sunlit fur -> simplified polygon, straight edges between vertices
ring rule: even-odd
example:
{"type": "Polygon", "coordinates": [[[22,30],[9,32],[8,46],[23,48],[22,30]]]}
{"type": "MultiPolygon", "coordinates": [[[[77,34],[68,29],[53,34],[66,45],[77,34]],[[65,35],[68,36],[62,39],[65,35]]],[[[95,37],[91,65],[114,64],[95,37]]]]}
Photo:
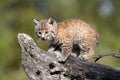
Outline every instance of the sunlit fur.
{"type": "MultiPolygon", "coordinates": [[[[94,45],[97,43],[99,43],[99,36],[96,30],[88,24],[85,22],[81,20],[73,19],[71,19],[58,23],[52,18],[47,19],[49,20],[39,20],[38,23],[35,28],[36,35],[41,39],[46,40],[50,42],[50,44],[58,45],[62,44],[61,47],[62,50],[61,55],[62,53],[60,60],[61,61],[65,61],[71,53],[73,53],[74,50],[77,54],[78,57],[80,50],[82,50],[85,54],[81,56],[80,54],[80,59],[81,57],[85,60],[86,60],[90,59],[93,56],[94,52],[94,45]],[[45,32],[48,31],[48,32],[46,35],[45,32]],[[41,34],[38,33],[41,32],[41,34]]],[[[36,22],[35,19],[34,22],[36,22]]]]}

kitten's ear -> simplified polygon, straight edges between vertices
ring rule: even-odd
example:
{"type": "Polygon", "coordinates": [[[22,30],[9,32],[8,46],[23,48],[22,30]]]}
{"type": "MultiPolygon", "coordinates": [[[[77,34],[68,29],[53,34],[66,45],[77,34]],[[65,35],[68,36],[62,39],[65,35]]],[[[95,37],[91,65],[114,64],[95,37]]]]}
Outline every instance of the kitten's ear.
{"type": "Polygon", "coordinates": [[[48,20],[48,24],[53,26],[57,26],[57,23],[55,19],[53,18],[49,18],[48,20]]]}
{"type": "Polygon", "coordinates": [[[34,18],[33,21],[35,27],[37,27],[39,24],[39,20],[38,20],[34,18]]]}

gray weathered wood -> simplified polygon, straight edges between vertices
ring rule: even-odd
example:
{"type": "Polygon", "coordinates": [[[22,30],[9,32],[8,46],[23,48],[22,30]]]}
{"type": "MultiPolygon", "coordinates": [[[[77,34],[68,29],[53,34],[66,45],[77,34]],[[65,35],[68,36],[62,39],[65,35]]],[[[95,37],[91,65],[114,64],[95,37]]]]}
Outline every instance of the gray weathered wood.
{"type": "Polygon", "coordinates": [[[67,61],[63,63],[59,63],[57,58],[56,57],[55,53],[51,53],[44,51],[38,47],[37,46],[33,39],[28,35],[23,33],[19,33],[18,36],[18,41],[21,48],[22,65],[24,70],[29,78],[31,80],[68,80],[69,78],[79,80],[120,80],[120,70],[107,66],[101,64],[89,62],[85,62],[81,61],[77,58],[70,56],[67,60],[67,61]]]}
{"type": "Polygon", "coordinates": [[[60,74],[52,75],[51,76],[52,72],[52,68],[51,70],[50,68],[55,66],[57,67],[53,70],[58,71],[62,71],[62,65],[60,65],[57,61],[57,59],[55,55],[50,53],[48,53],[44,51],[37,47],[35,43],[31,37],[26,34],[22,33],[19,33],[18,36],[18,41],[20,45],[22,51],[21,55],[22,59],[22,65],[24,70],[28,76],[30,80],[65,80],[66,78],[60,74]],[[56,65],[53,65],[54,64],[56,65]]]}

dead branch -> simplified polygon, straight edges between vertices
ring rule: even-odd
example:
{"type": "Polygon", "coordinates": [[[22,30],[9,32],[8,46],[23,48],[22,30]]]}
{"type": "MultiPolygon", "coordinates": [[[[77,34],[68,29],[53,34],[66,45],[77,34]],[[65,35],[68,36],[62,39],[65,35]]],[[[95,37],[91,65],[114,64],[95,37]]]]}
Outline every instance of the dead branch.
{"type": "Polygon", "coordinates": [[[71,78],[71,80],[104,80],[120,80],[120,70],[107,66],[101,64],[89,62],[84,62],[79,60],[79,59],[72,56],[69,57],[65,63],[59,63],[57,57],[56,59],[56,55],[53,53],[49,53],[45,51],[44,51],[38,47],[37,46],[33,39],[28,35],[23,33],[19,33],[18,36],[18,41],[21,48],[21,52],[22,64],[23,68],[30,80],[69,80],[67,79],[71,78]]]}
{"type": "Polygon", "coordinates": [[[118,53],[107,52],[96,56],[94,62],[96,62],[100,59],[106,56],[111,56],[116,58],[120,58],[120,51],[119,49],[118,53]]]}

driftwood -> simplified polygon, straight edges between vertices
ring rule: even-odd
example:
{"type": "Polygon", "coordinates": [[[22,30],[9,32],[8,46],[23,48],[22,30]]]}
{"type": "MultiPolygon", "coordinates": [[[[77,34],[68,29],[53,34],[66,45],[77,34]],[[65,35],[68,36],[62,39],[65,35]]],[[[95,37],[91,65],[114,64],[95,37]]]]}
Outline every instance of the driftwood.
{"type": "Polygon", "coordinates": [[[91,62],[87,62],[81,61],[79,59],[72,56],[69,57],[66,62],[62,63],[58,62],[58,60],[55,53],[49,53],[43,50],[38,47],[37,46],[33,39],[28,35],[23,33],[19,33],[18,36],[18,41],[21,48],[21,50],[22,64],[23,68],[30,80],[70,80],[68,79],[75,80],[120,80],[120,70],[111,67],[96,63],[91,62]]]}

